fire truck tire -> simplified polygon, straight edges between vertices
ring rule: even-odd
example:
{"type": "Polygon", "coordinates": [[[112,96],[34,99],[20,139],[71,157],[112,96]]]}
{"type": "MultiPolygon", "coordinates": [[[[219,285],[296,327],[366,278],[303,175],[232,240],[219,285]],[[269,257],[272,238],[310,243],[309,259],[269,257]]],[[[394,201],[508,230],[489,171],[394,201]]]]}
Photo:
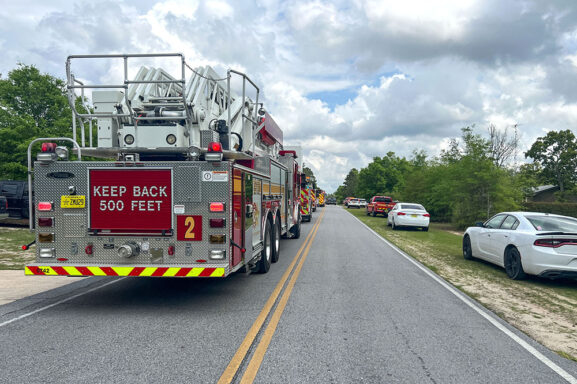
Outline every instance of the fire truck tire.
{"type": "Polygon", "coordinates": [[[301,218],[299,217],[298,223],[294,226],[291,228],[292,238],[296,239],[300,238],[301,228],[301,218]]]}
{"type": "Polygon", "coordinates": [[[276,221],[275,219],[276,223],[274,226],[273,238],[272,249],[272,257],[271,259],[272,263],[276,263],[279,259],[280,253],[280,248],[281,228],[280,219],[277,215],[276,221]]]}
{"type": "Polygon", "coordinates": [[[266,222],[263,240],[263,247],[260,260],[257,265],[257,272],[263,274],[268,272],[270,268],[271,263],[273,242],[272,235],[272,228],[270,220],[267,220],[266,222]]]}

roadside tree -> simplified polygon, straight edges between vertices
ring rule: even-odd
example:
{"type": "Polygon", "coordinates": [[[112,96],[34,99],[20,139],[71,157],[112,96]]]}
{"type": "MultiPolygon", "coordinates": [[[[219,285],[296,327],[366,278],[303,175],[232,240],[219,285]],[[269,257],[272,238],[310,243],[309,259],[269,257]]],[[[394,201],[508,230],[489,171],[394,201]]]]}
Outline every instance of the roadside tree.
{"type": "Polygon", "coordinates": [[[525,158],[532,158],[541,170],[540,175],[542,181],[546,183],[558,184],[561,194],[567,189],[571,188],[575,183],[577,179],[576,173],[577,165],[577,139],[570,129],[562,131],[549,131],[546,136],[537,138],[531,147],[525,154],[525,158]]]}

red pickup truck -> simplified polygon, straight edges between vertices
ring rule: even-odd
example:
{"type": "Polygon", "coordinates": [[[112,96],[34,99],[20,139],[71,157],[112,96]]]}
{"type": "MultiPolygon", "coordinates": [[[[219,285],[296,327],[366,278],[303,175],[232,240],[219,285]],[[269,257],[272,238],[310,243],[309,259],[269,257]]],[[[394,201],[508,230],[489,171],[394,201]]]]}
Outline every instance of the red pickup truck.
{"type": "Polygon", "coordinates": [[[387,196],[373,196],[369,201],[366,207],[366,211],[367,215],[372,215],[374,218],[377,214],[381,214],[385,217],[388,217],[388,212],[395,206],[396,202],[394,202],[392,198],[387,196]]]}

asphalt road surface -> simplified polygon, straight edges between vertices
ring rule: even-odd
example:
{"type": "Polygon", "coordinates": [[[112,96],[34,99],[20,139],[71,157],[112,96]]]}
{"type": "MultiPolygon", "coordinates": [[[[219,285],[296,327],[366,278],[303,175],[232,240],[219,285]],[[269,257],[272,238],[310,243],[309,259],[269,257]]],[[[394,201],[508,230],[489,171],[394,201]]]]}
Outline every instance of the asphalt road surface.
{"type": "Polygon", "coordinates": [[[301,239],[281,241],[281,258],[266,275],[237,274],[224,279],[118,278],[85,278],[35,298],[23,299],[0,307],[0,383],[130,383],[134,382],[245,383],[577,383],[577,363],[562,358],[523,335],[457,292],[434,275],[390,246],[338,205],[317,209],[311,223],[304,223],[301,239]]]}

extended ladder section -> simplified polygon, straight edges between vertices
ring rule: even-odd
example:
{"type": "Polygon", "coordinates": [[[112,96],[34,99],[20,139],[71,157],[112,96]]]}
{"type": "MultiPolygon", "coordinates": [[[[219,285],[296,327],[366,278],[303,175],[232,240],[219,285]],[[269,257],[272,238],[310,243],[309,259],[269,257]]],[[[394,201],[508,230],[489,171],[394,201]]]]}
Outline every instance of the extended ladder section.
{"type": "MultiPolygon", "coordinates": [[[[274,155],[282,144],[282,133],[277,134],[274,122],[265,112],[258,100],[260,89],[244,74],[230,69],[222,79],[210,66],[191,68],[181,53],[163,54],[81,55],[69,56],[66,63],[68,96],[75,120],[80,122],[80,143],[87,155],[113,158],[122,153],[144,154],[153,151],[171,153],[191,153],[191,147],[202,151],[210,142],[219,141],[225,151],[249,155],[274,155]],[[72,72],[72,62],[80,60],[103,60],[120,61],[124,69],[122,75],[117,74],[121,82],[114,84],[90,84],[77,80],[88,76],[78,76],[72,72]],[[180,60],[178,64],[170,66],[178,68],[179,74],[175,76],[164,69],[149,66],[131,67],[136,61],[180,60]],[[74,104],[79,93],[85,103],[84,92],[87,88],[92,90],[92,105],[84,105],[86,111],[79,111],[74,104]],[[233,95],[231,91],[231,79],[233,75],[241,81],[234,84],[242,87],[241,96],[233,95]],[[92,120],[97,120],[97,146],[92,146],[92,120]],[[88,122],[90,146],[86,148],[85,131],[88,122]],[[129,74],[135,72],[131,79],[129,74]]],[[[73,125],[73,137],[77,140],[76,124],[73,125]]]]}

